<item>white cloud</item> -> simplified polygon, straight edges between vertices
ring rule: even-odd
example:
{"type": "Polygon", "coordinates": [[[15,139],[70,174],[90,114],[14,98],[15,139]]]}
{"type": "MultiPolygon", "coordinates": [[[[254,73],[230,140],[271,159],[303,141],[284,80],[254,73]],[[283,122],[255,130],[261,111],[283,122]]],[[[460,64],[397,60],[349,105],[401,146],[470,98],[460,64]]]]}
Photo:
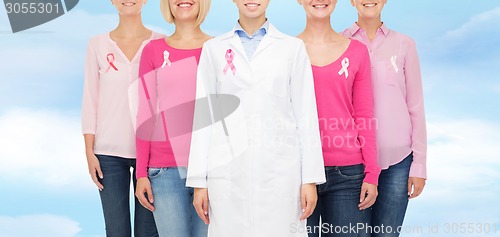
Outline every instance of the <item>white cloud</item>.
{"type": "MultiPolygon", "coordinates": [[[[456,121],[450,120],[439,122],[429,122],[428,127],[429,136],[428,159],[428,176],[427,185],[422,196],[410,202],[405,225],[412,226],[422,226],[426,231],[430,225],[440,224],[440,232],[434,236],[440,236],[444,234],[445,223],[498,223],[500,219],[498,215],[500,211],[500,206],[494,204],[500,194],[500,185],[498,181],[500,177],[500,161],[499,157],[500,151],[498,144],[500,140],[500,124],[486,122],[479,120],[470,120],[456,121]]],[[[430,236],[425,233],[421,235],[413,234],[410,236],[430,236]]],[[[459,233],[453,236],[468,236],[467,234],[459,235],[459,233]]]]}
{"type": "MultiPolygon", "coordinates": [[[[433,123],[429,123],[429,165],[430,179],[432,183],[450,184],[449,188],[458,189],[464,189],[464,195],[478,195],[468,191],[477,190],[479,183],[484,180],[500,180],[500,172],[497,171],[500,166],[500,159],[498,159],[500,152],[500,148],[497,144],[500,139],[500,125],[476,120],[470,120],[468,121],[456,121],[433,123]],[[460,184],[460,186],[453,186],[453,184],[460,184]]],[[[489,189],[481,190],[486,195],[491,195],[496,194],[489,189]]]]}
{"type": "Polygon", "coordinates": [[[79,223],[65,217],[47,214],[45,215],[30,215],[14,217],[4,216],[0,216],[0,237],[72,237],[76,237],[81,230],[79,223]]]}
{"type": "Polygon", "coordinates": [[[446,33],[446,37],[449,39],[460,39],[464,37],[471,37],[469,36],[479,37],[482,35],[476,33],[483,32],[499,32],[495,30],[500,30],[500,26],[497,21],[500,21],[500,7],[498,7],[493,9],[474,16],[467,22],[457,29],[451,30],[446,33]]]}
{"type": "MultiPolygon", "coordinates": [[[[467,22],[456,28],[448,31],[437,39],[433,44],[428,46],[431,54],[437,53],[445,57],[444,59],[450,62],[462,64],[461,67],[468,66],[470,70],[487,70],[491,68],[497,69],[492,65],[497,65],[500,60],[498,53],[500,49],[500,24],[497,23],[500,21],[500,7],[498,7],[471,17],[467,22]],[[479,69],[470,67],[471,66],[479,66],[479,69]]],[[[443,61],[443,58],[438,59],[443,61]]]]}
{"type": "Polygon", "coordinates": [[[80,118],[73,114],[64,114],[60,112],[43,110],[39,111],[32,111],[19,109],[8,111],[0,117],[0,144],[3,144],[0,171],[0,179],[33,186],[41,186],[51,189],[61,188],[72,189],[85,192],[90,189],[95,189],[88,175],[84,147],[83,137],[80,131],[80,118]]]}
{"type": "Polygon", "coordinates": [[[495,117],[496,110],[489,109],[497,107],[496,103],[498,99],[498,83],[497,76],[500,72],[500,53],[500,24],[496,23],[500,21],[500,7],[472,17],[462,25],[443,34],[435,31],[436,39],[427,38],[427,43],[422,47],[420,52],[424,86],[424,90],[428,107],[436,114],[451,114],[470,117],[495,117]]]}

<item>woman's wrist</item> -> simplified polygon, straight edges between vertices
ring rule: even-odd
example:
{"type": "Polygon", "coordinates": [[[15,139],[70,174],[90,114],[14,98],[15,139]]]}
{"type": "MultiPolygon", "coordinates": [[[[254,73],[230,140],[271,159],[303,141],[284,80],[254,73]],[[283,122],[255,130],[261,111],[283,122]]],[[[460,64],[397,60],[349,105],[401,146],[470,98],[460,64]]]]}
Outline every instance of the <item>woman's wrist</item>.
{"type": "Polygon", "coordinates": [[[92,155],[94,155],[94,153],[93,149],[86,149],[86,154],[87,156],[92,155]]]}

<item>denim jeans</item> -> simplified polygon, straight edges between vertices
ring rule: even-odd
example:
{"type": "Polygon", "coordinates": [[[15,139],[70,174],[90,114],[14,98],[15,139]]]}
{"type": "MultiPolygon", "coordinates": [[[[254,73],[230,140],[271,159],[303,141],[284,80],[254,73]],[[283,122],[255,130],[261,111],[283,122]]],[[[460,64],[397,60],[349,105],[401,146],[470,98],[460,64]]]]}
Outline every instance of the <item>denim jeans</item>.
{"type": "Polygon", "coordinates": [[[399,163],[389,167],[388,169],[382,170],[379,178],[378,195],[377,200],[373,207],[372,214],[372,223],[373,231],[372,236],[377,237],[399,237],[398,228],[402,226],[408,203],[408,183],[410,167],[413,160],[413,155],[411,154],[399,163]],[[383,231],[375,232],[377,226],[379,229],[383,226],[383,231]]]}
{"type": "Polygon", "coordinates": [[[183,167],[177,168],[148,168],[148,176],[150,180],[153,192],[155,209],[153,213],[157,226],[160,237],[207,237],[208,233],[208,226],[198,216],[193,205],[193,195],[194,189],[186,187],[186,178],[187,169],[183,167]]]}
{"type": "MultiPolygon", "coordinates": [[[[107,237],[131,237],[131,224],[130,197],[130,182],[132,177],[134,188],[136,185],[135,167],[136,163],[135,159],[127,159],[113,156],[103,155],[96,155],[99,160],[101,168],[104,178],[98,180],[103,184],[104,188],[100,193],[101,201],[103,209],[105,222],[106,234],[107,237]],[[131,176],[130,167],[134,167],[134,171],[131,176]]],[[[152,213],[141,205],[135,197],[134,235],[136,237],[157,237],[158,235],[152,213]]]]}
{"type": "Polygon", "coordinates": [[[326,178],[327,182],[317,186],[318,192],[318,203],[314,212],[307,221],[309,237],[317,237],[321,231],[321,237],[330,236],[354,237],[356,236],[369,236],[364,227],[370,222],[371,214],[371,209],[367,209],[360,211],[358,207],[364,175],[364,166],[360,163],[359,165],[345,166],[325,167],[326,178]]]}

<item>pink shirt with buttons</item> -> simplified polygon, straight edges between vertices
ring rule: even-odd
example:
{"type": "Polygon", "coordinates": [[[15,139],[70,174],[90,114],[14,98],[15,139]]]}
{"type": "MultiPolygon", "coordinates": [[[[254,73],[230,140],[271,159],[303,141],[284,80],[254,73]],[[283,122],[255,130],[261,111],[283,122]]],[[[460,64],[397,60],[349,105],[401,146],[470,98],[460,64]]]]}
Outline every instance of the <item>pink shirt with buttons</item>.
{"type": "Polygon", "coordinates": [[[410,169],[410,177],[426,178],[427,139],[422,82],[419,60],[415,42],[407,36],[389,29],[384,24],[379,28],[373,41],[369,40],[365,31],[356,24],[354,24],[343,32],[344,36],[361,41],[368,47],[372,66],[372,79],[374,86],[374,97],[375,103],[374,112],[378,125],[377,133],[378,153],[378,163],[382,169],[386,169],[390,166],[400,162],[413,152],[413,162],[410,169]]]}

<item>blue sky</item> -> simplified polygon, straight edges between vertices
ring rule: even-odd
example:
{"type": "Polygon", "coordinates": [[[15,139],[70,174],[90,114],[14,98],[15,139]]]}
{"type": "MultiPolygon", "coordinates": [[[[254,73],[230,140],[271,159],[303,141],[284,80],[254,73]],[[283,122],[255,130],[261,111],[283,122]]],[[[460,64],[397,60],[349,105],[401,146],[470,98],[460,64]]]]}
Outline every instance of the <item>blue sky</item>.
{"type": "MultiPolygon", "coordinates": [[[[53,237],[85,237],[104,236],[103,221],[98,194],[87,174],[79,120],[85,50],[88,37],[114,29],[117,23],[116,11],[108,1],[82,0],[74,10],[51,22],[28,31],[12,34],[4,9],[0,6],[0,71],[3,75],[0,79],[0,142],[1,146],[0,187],[2,191],[0,200],[0,237],[48,236],[53,237]]],[[[468,1],[389,1],[382,18],[390,28],[412,36],[416,40],[422,65],[429,133],[429,181],[423,196],[411,202],[405,224],[409,226],[422,226],[424,230],[439,223],[441,232],[435,236],[483,236],[457,233],[444,233],[446,223],[497,223],[497,234],[500,233],[500,206],[496,203],[500,192],[500,147],[500,105],[500,3],[496,0],[468,1]]],[[[268,18],[285,33],[296,35],[304,28],[305,16],[295,0],[271,0],[268,18]]],[[[213,0],[212,9],[203,27],[209,34],[216,35],[229,30],[238,16],[231,0],[213,0]]],[[[150,0],[143,10],[144,23],[150,28],[168,34],[174,29],[163,21],[158,8],[160,0],[150,0]]],[[[348,0],[340,0],[332,20],[335,30],[342,30],[356,21],[356,15],[348,0]]],[[[434,236],[425,233],[419,234],[404,234],[401,236],[434,236]]]]}

